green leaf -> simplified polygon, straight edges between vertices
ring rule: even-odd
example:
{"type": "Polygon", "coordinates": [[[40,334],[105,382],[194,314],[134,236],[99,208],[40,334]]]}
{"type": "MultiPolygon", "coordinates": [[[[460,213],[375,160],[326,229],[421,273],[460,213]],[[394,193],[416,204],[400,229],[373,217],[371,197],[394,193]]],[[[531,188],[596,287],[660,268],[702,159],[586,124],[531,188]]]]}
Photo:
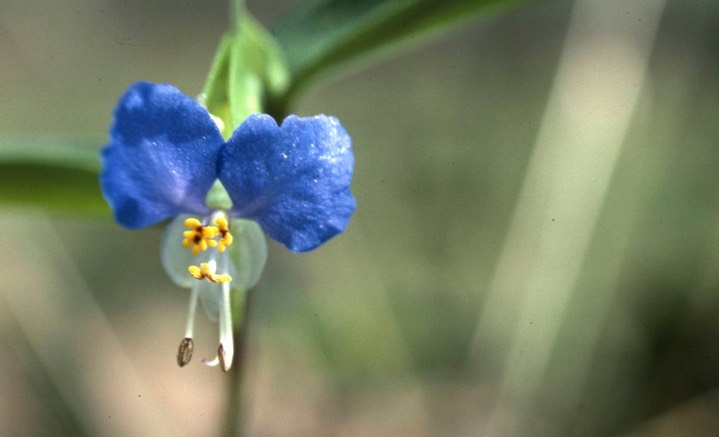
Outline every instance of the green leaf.
{"type": "Polygon", "coordinates": [[[223,37],[214,58],[203,90],[204,102],[199,102],[207,108],[209,112],[222,120],[225,124],[222,134],[226,139],[231,133],[230,122],[228,84],[229,60],[233,42],[232,36],[228,34],[223,37]]]}
{"type": "Polygon", "coordinates": [[[439,31],[461,24],[483,13],[493,12],[514,4],[526,3],[531,0],[318,0],[305,2],[278,22],[273,28],[276,38],[285,51],[292,79],[285,93],[274,106],[286,107],[299,90],[321,73],[362,56],[387,48],[409,43],[414,44],[435,34],[439,31]]]}
{"type": "Polygon", "coordinates": [[[286,88],[289,76],[283,53],[270,34],[252,17],[245,13],[236,29],[224,37],[216,55],[204,90],[206,106],[211,113],[221,118],[225,125],[223,134],[226,139],[249,114],[264,112],[265,102],[272,96],[279,94],[286,88]]]}
{"type": "Polygon", "coordinates": [[[100,191],[98,180],[100,166],[97,148],[83,147],[72,145],[54,138],[35,137],[0,138],[0,203],[22,206],[41,207],[57,211],[96,215],[108,215],[109,209],[100,191]]]}

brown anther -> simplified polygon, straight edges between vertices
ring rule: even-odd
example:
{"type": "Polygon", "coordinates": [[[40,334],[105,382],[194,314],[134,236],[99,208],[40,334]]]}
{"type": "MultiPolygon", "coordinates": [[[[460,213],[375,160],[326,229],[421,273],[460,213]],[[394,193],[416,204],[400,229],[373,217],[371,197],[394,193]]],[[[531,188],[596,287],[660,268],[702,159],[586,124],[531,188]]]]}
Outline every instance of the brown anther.
{"type": "Polygon", "coordinates": [[[179,348],[177,358],[177,362],[180,367],[182,367],[189,363],[192,357],[194,344],[192,338],[184,338],[181,342],[179,348]]]}
{"type": "Polygon", "coordinates": [[[225,353],[223,345],[222,346],[221,342],[218,348],[218,356],[219,362],[221,369],[225,372],[229,371],[229,367],[226,366],[225,357],[225,353]]]}

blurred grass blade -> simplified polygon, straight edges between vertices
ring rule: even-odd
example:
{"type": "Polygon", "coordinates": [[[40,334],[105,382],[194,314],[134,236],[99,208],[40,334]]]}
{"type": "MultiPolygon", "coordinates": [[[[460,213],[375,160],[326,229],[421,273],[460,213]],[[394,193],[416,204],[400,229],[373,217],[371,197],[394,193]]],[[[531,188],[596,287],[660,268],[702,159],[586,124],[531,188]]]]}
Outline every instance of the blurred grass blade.
{"type": "Polygon", "coordinates": [[[99,153],[96,149],[59,143],[57,139],[47,138],[29,138],[0,139],[0,203],[43,208],[81,214],[106,215],[109,211],[100,191],[98,179],[100,165],[99,160],[99,153]]]}
{"type": "Polygon", "coordinates": [[[463,23],[481,13],[488,13],[515,4],[527,3],[528,0],[401,0],[318,0],[305,2],[279,20],[273,30],[279,43],[285,51],[292,76],[292,80],[283,98],[283,102],[276,104],[286,106],[296,92],[317,75],[333,67],[379,49],[407,42],[415,43],[441,30],[463,23]]]}

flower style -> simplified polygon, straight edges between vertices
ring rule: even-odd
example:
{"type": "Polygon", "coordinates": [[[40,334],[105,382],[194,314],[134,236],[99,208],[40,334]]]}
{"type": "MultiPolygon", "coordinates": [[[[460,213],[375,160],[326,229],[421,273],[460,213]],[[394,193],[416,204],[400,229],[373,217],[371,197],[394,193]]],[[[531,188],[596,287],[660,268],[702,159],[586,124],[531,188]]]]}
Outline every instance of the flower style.
{"type": "Polygon", "coordinates": [[[178,365],[183,366],[191,360],[193,346],[192,334],[198,295],[212,318],[220,318],[220,342],[217,357],[205,364],[220,365],[225,372],[232,364],[233,348],[230,296],[231,282],[244,291],[256,283],[265,258],[264,239],[256,245],[261,253],[249,254],[232,241],[257,238],[256,226],[295,253],[314,249],[345,229],[356,205],[349,188],[354,162],[350,137],[336,118],[323,115],[304,118],[291,115],[278,126],[272,117],[262,114],[250,115],[226,141],[207,109],[171,85],[137,82],[122,96],[115,111],[109,142],[102,151],[101,187],[118,223],[129,229],[143,228],[171,218],[163,245],[163,264],[170,277],[180,286],[193,288],[186,332],[178,353],[178,365]],[[253,257],[260,267],[252,271],[236,261],[253,257]],[[213,201],[210,192],[220,192],[228,201],[213,201]]]}

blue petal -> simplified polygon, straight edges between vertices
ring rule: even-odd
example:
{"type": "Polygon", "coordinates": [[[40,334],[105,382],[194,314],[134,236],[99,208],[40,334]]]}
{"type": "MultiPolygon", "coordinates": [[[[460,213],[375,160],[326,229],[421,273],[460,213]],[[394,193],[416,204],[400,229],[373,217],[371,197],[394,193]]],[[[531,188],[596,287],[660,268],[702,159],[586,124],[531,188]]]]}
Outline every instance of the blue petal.
{"type": "Polygon", "coordinates": [[[252,115],[238,127],[222,152],[219,165],[219,178],[232,199],[234,215],[255,220],[270,237],[284,244],[291,250],[297,252],[312,250],[345,229],[356,204],[349,187],[353,171],[354,158],[352,153],[350,137],[336,118],[322,115],[305,118],[290,116],[285,119],[280,128],[269,115],[252,115]]]}
{"type": "Polygon", "coordinates": [[[217,157],[224,142],[220,132],[206,110],[195,101],[170,85],[139,82],[129,87],[128,91],[122,96],[114,113],[114,123],[110,131],[110,142],[102,152],[103,169],[100,178],[103,193],[113,210],[117,222],[130,229],[141,228],[182,213],[207,213],[204,203],[205,196],[216,178],[217,157]]]}

